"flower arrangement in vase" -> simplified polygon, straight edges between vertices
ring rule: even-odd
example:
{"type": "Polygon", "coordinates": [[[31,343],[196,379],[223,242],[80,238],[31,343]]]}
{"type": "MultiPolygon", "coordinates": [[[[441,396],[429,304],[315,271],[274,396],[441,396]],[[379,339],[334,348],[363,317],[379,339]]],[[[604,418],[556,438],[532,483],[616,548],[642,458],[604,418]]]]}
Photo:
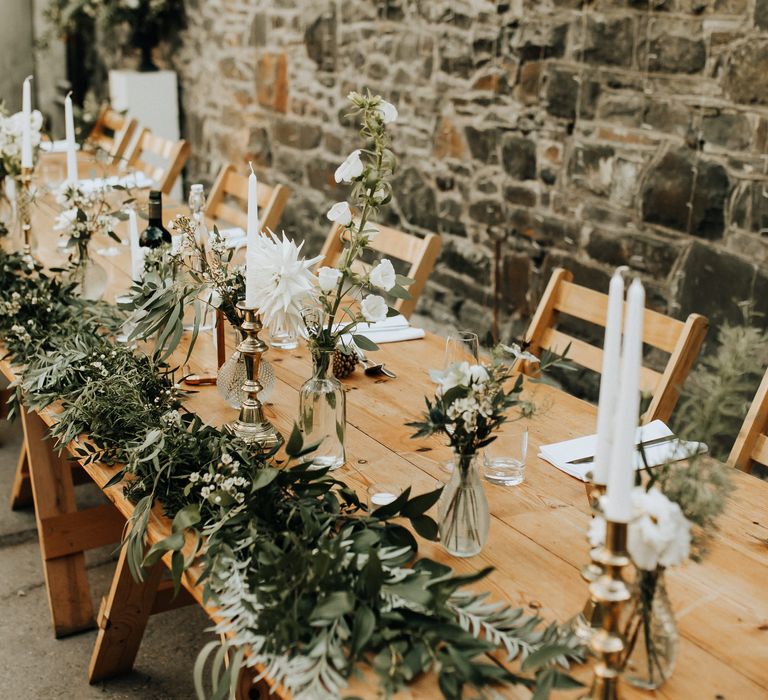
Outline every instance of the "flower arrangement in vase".
{"type": "MultiPolygon", "coordinates": [[[[630,684],[646,689],[659,688],[673,673],[677,656],[679,640],[673,608],[667,593],[666,572],[669,568],[682,565],[689,559],[700,561],[706,553],[708,541],[716,529],[716,520],[724,508],[729,485],[727,467],[706,456],[693,456],[685,463],[668,464],[655,468],[645,486],[636,486],[632,493],[632,516],[628,526],[627,549],[637,572],[634,584],[632,600],[625,615],[623,633],[627,642],[624,661],[624,676],[630,684]]],[[[592,546],[603,545],[607,523],[601,515],[592,520],[589,536],[592,546]]]]}
{"type": "Polygon", "coordinates": [[[367,147],[354,150],[335,171],[336,183],[352,184],[349,201],[337,202],[328,211],[327,218],[338,226],[343,248],[336,266],[321,266],[317,273],[317,293],[315,303],[304,311],[304,323],[313,365],[313,375],[300,390],[299,423],[307,442],[320,442],[314,462],[317,467],[335,469],[345,462],[344,440],[346,427],[345,394],[331,370],[331,357],[336,350],[348,355],[360,350],[377,350],[376,344],[354,330],[360,322],[375,323],[397,313],[388,304],[382,292],[393,298],[410,298],[406,288],[414,281],[396,273],[393,264],[386,257],[367,268],[358,265],[379,231],[373,223],[381,207],[391,200],[390,180],[396,165],[387,129],[398,117],[397,108],[377,95],[353,92],[348,95],[354,117],[361,122],[360,135],[367,147]]]}
{"type": "Polygon", "coordinates": [[[128,218],[125,213],[112,207],[108,200],[108,190],[86,192],[75,186],[65,183],[58,191],[56,197],[57,203],[64,208],[56,217],[53,230],[58,233],[63,246],[69,253],[68,257],[69,265],[68,272],[70,279],[79,283],[81,296],[93,300],[101,298],[105,290],[107,281],[107,273],[91,256],[90,245],[95,236],[109,238],[119,243],[121,239],[115,232],[119,221],[128,218]]]}

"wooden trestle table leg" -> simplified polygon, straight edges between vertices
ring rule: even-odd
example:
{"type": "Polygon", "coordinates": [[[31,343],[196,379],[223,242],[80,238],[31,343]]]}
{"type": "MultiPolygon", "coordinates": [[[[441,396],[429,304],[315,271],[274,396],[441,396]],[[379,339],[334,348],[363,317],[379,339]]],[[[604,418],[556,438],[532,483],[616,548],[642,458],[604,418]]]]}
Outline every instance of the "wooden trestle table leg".
{"type": "Polygon", "coordinates": [[[29,470],[26,446],[23,442],[21,448],[16,470],[12,489],[10,502],[12,510],[18,510],[29,506],[33,504],[33,497],[31,480],[29,470]]]}
{"type": "Polygon", "coordinates": [[[149,617],[152,613],[156,595],[164,567],[161,561],[146,572],[143,582],[136,582],[131,575],[126,556],[127,548],[122,546],[116,571],[108,594],[102,603],[98,621],[99,629],[89,668],[89,682],[94,683],[130,671],[133,666],[149,617]]]}
{"type": "Polygon", "coordinates": [[[48,436],[48,428],[37,413],[25,411],[22,416],[27,459],[35,505],[35,511],[47,591],[56,638],[93,628],[94,618],[83,550],[63,554],[46,550],[46,544],[49,536],[56,533],[56,529],[50,526],[52,521],[77,512],[70,465],[64,456],[57,455],[48,436]]]}

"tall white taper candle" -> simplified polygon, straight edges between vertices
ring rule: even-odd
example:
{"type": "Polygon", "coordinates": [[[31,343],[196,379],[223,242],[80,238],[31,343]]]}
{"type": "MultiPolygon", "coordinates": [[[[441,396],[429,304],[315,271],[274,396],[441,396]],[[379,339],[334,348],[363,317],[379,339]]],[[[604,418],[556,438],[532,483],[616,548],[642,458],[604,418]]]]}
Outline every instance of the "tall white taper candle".
{"type": "Polygon", "coordinates": [[[66,149],[67,181],[70,186],[75,187],[78,182],[78,172],[74,123],[73,110],[73,106],[70,91],[65,98],[65,127],[66,149]]]}
{"type": "Polygon", "coordinates": [[[619,387],[621,347],[621,331],[624,297],[624,282],[620,268],[614,274],[610,282],[603,354],[603,359],[599,398],[597,426],[597,441],[593,471],[593,483],[606,485],[608,477],[619,387]]]}
{"type": "Polygon", "coordinates": [[[606,518],[615,522],[628,522],[631,516],[631,492],[634,485],[635,470],[634,463],[635,442],[639,417],[640,391],[640,373],[642,358],[643,319],[645,300],[645,291],[639,279],[635,279],[630,286],[627,295],[627,306],[621,365],[621,382],[616,413],[616,421],[611,456],[611,468],[608,476],[606,518]]]}
{"type": "Polygon", "coordinates": [[[131,275],[133,280],[141,280],[143,275],[144,259],[144,254],[145,250],[140,246],[136,213],[134,208],[128,209],[130,255],[131,253],[131,275]]]}
{"type": "Polygon", "coordinates": [[[22,117],[23,115],[22,130],[21,168],[32,168],[33,164],[32,157],[31,126],[31,84],[32,76],[28,76],[23,83],[22,106],[22,117]]]}
{"type": "Polygon", "coordinates": [[[259,230],[257,195],[258,189],[257,179],[252,166],[249,162],[250,172],[248,180],[247,238],[246,267],[246,295],[245,304],[250,308],[256,308],[255,287],[255,259],[258,242],[259,230]]]}

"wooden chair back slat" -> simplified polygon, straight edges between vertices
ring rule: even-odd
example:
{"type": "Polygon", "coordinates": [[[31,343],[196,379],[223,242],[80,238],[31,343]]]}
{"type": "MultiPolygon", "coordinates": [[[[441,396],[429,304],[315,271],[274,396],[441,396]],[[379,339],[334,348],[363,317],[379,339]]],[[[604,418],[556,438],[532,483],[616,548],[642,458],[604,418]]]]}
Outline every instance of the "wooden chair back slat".
{"type": "Polygon", "coordinates": [[[169,194],[183,168],[190,153],[190,147],[186,140],[173,141],[155,135],[145,128],[141,132],[133,149],[128,159],[128,167],[135,170],[140,170],[157,183],[157,188],[165,194],[169,194]],[[146,152],[165,162],[161,165],[150,163],[142,157],[146,152]]]}
{"type": "Polygon", "coordinates": [[[728,459],[728,464],[746,472],[751,472],[754,462],[768,466],[768,439],[766,435],[768,431],[768,369],[765,374],[754,398],[728,459]]]}
{"type": "MultiPolygon", "coordinates": [[[[383,256],[396,259],[411,264],[406,275],[415,281],[409,288],[410,300],[397,299],[394,306],[397,311],[407,317],[411,315],[422,292],[439,254],[441,246],[441,237],[431,233],[421,237],[384,226],[375,225],[379,232],[370,243],[370,248],[383,256]]],[[[335,265],[344,248],[343,234],[345,229],[339,224],[333,224],[322,248],[323,265],[331,266],[335,265]]],[[[362,266],[361,271],[367,269],[362,266]]]]}
{"type": "MultiPolygon", "coordinates": [[[[211,189],[207,202],[207,216],[214,221],[219,220],[231,225],[246,228],[247,222],[248,175],[239,173],[231,163],[222,167],[211,189]],[[229,200],[236,200],[232,204],[229,200]]],[[[257,191],[257,198],[261,229],[277,232],[278,224],[291,191],[288,187],[281,185],[270,186],[259,181],[257,191]]]]}
{"type": "MultiPolygon", "coordinates": [[[[577,364],[598,373],[602,372],[603,350],[555,328],[560,313],[603,327],[607,314],[608,296],[573,283],[571,272],[558,267],[553,273],[530,323],[525,339],[530,345],[530,352],[539,355],[543,349],[562,351],[570,344],[568,359],[577,364]]],[[[644,423],[657,419],[668,421],[679,398],[681,388],[698,354],[708,327],[706,318],[698,314],[692,314],[683,322],[646,308],[644,315],[644,343],[671,355],[662,374],[646,366],[641,369],[641,390],[652,394],[651,403],[643,418],[644,423]]],[[[535,367],[521,363],[522,371],[535,371],[535,367]]]]}
{"type": "Polygon", "coordinates": [[[105,103],[101,109],[96,121],[87,139],[88,142],[106,151],[111,158],[111,164],[118,164],[128,148],[137,126],[137,121],[121,114],[105,103]],[[110,134],[106,131],[113,132],[110,134]]]}

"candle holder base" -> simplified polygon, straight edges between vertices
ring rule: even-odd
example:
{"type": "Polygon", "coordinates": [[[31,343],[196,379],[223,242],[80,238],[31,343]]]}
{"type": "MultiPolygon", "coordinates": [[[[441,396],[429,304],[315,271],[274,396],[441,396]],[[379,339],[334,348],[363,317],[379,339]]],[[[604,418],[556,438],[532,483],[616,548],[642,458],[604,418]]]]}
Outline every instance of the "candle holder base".
{"type": "Polygon", "coordinates": [[[237,348],[245,360],[246,378],[241,389],[246,395],[241,404],[238,418],[223,427],[227,432],[241,439],[249,445],[256,446],[267,454],[274,454],[284,442],[282,435],[264,416],[262,404],[257,395],[264,389],[258,379],[261,357],[268,347],[258,336],[263,327],[256,310],[241,303],[237,306],[244,312],[245,319],[241,325],[244,338],[237,348]]]}

